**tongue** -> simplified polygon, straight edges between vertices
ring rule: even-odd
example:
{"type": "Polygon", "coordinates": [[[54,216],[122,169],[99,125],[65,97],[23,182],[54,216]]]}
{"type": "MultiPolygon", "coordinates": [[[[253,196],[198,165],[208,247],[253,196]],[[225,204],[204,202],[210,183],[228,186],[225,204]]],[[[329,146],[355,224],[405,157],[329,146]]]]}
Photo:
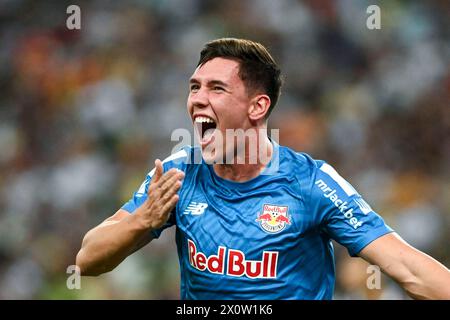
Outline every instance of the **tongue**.
{"type": "Polygon", "coordinates": [[[207,129],[204,133],[202,139],[204,141],[208,141],[213,135],[216,129],[214,128],[209,128],[211,129],[207,129]]]}

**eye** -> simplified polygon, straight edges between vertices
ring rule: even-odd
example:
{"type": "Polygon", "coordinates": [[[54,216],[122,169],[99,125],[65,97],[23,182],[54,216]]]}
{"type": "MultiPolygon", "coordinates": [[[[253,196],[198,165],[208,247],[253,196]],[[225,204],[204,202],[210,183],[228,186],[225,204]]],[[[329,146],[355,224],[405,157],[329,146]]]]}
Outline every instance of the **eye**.
{"type": "Polygon", "coordinates": [[[219,86],[214,86],[213,89],[214,91],[219,92],[224,91],[224,88],[223,88],[219,86]]]}
{"type": "Polygon", "coordinates": [[[198,91],[200,86],[197,84],[191,84],[190,87],[190,92],[196,92],[198,91]]]}

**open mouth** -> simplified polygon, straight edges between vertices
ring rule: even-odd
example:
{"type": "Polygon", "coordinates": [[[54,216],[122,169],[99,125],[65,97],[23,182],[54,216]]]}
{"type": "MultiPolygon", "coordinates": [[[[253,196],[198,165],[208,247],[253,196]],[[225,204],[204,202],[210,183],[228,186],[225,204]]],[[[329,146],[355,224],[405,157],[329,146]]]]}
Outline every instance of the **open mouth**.
{"type": "Polygon", "coordinates": [[[196,116],[194,120],[195,126],[199,135],[201,143],[205,144],[209,143],[212,138],[212,137],[217,126],[216,122],[212,119],[208,117],[204,116],[196,116]]]}

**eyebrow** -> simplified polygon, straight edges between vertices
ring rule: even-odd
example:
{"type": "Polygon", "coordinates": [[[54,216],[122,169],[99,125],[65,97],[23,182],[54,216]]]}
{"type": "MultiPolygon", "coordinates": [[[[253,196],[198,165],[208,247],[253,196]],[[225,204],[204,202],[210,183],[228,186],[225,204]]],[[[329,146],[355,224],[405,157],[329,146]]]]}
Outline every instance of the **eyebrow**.
{"type": "MultiPolygon", "coordinates": [[[[219,85],[226,87],[229,87],[229,85],[224,82],[220,80],[211,80],[207,82],[207,84],[208,86],[219,85]]],[[[190,84],[195,83],[200,83],[200,81],[194,78],[191,78],[189,81],[190,84]]]]}

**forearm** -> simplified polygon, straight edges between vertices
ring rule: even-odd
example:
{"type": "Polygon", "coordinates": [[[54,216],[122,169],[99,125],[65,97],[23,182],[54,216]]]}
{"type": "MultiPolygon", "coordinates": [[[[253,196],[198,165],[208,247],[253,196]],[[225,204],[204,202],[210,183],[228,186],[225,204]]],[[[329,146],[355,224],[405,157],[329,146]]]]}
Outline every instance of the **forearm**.
{"type": "Polygon", "coordinates": [[[406,292],[412,297],[416,299],[450,299],[450,271],[445,266],[426,254],[406,243],[401,237],[394,233],[390,233],[379,238],[374,241],[367,246],[360,252],[360,256],[370,263],[377,265],[389,276],[401,285],[406,292]]]}
{"type": "Polygon", "coordinates": [[[82,246],[76,258],[76,264],[80,267],[82,275],[95,276],[112,270],[128,256],[143,244],[149,242],[149,229],[142,222],[138,215],[130,215],[120,221],[107,221],[89,231],[83,239],[82,246]]]}
{"type": "Polygon", "coordinates": [[[408,270],[407,276],[401,277],[399,278],[399,282],[405,290],[412,298],[419,299],[450,299],[450,271],[443,265],[431,257],[413,248],[415,259],[407,258],[405,256],[405,265],[408,270]]]}

